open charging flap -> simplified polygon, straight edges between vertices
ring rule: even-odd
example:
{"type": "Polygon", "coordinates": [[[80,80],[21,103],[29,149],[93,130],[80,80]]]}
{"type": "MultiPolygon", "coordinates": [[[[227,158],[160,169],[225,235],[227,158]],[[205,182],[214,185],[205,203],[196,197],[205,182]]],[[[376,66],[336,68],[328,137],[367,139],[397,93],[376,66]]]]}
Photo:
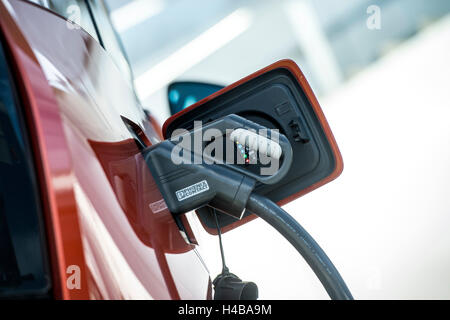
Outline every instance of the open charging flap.
{"type": "MultiPolygon", "coordinates": [[[[277,129],[287,137],[292,147],[293,157],[291,168],[284,178],[276,184],[268,185],[258,184],[255,189],[256,193],[263,195],[280,205],[284,205],[338,177],[343,169],[343,162],[338,147],[320,106],[311,88],[298,66],[292,60],[281,60],[215,93],[170,117],[165,123],[163,129],[164,138],[170,138],[175,129],[185,129],[190,130],[194,128],[194,121],[201,121],[205,124],[231,114],[236,114],[270,129],[277,129]]],[[[219,217],[219,222],[222,232],[227,232],[257,217],[249,212],[245,212],[241,221],[222,213],[219,217]]],[[[215,218],[211,213],[211,208],[206,207],[197,210],[198,217],[207,231],[212,234],[217,234],[215,218]]]]}

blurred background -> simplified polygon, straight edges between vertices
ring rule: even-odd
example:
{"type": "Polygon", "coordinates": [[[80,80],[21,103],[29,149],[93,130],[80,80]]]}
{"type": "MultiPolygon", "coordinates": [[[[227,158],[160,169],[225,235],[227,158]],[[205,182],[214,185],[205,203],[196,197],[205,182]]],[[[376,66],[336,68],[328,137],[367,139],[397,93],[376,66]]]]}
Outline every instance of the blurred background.
{"type": "MultiPolygon", "coordinates": [[[[185,80],[227,85],[280,59],[291,58],[300,66],[316,93],[342,152],[345,168],[342,177],[284,207],[314,236],[337,266],[356,299],[450,299],[450,0],[313,0],[107,0],[113,22],[121,38],[133,70],[136,89],[143,104],[162,123],[170,116],[166,86],[175,81],[185,80]]],[[[231,270],[242,278],[257,282],[262,299],[326,299],[327,295],[307,265],[281,236],[259,219],[225,234],[223,238],[227,262],[231,270]]],[[[221,265],[217,239],[197,227],[200,249],[213,277],[220,273],[221,265]]]]}

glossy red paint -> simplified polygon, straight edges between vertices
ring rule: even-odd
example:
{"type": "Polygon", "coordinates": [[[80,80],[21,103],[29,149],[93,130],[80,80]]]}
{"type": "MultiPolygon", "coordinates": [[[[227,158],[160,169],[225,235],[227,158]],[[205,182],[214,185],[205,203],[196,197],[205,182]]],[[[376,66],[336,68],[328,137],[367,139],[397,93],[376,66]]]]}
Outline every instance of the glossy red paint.
{"type": "MultiPolygon", "coordinates": [[[[335,139],[333,134],[317,99],[307,80],[298,66],[294,61],[286,59],[278,61],[232,84],[209,96],[201,100],[187,108],[170,117],[163,125],[163,135],[167,139],[167,128],[175,119],[205,103],[212,100],[226,92],[251,80],[263,74],[275,69],[282,68],[287,69],[297,80],[308,99],[323,129],[330,144],[336,164],[332,173],[327,177],[309,187],[278,202],[278,205],[282,206],[312,191],[337,178],[343,172],[343,160],[335,139]]],[[[231,230],[256,218],[254,214],[240,220],[221,229],[223,233],[231,230]]],[[[203,225],[206,230],[212,234],[217,235],[217,230],[209,228],[203,225]]]]}
{"type": "Polygon", "coordinates": [[[85,272],[85,264],[81,246],[81,241],[78,220],[73,214],[76,210],[74,194],[69,182],[64,188],[58,187],[58,181],[73,180],[72,168],[69,158],[59,153],[60,150],[67,149],[57,103],[34,54],[4,5],[0,1],[0,24],[3,35],[9,48],[9,54],[26,113],[29,130],[34,139],[32,139],[41,190],[43,195],[42,199],[46,217],[47,227],[52,231],[48,233],[52,265],[54,292],[56,298],[65,299],[83,299],[88,298],[86,280],[82,278],[81,290],[68,290],[65,284],[67,266],[74,265],[81,267],[81,272],[85,272]]]}
{"type": "Polygon", "coordinates": [[[140,152],[136,138],[146,145],[159,141],[158,127],[140,106],[133,92],[103,48],[82,29],[68,28],[64,19],[42,8],[20,0],[0,0],[0,29],[7,45],[20,89],[20,95],[27,114],[43,196],[52,262],[54,294],[58,299],[119,299],[123,298],[150,299],[204,299],[210,296],[210,283],[207,269],[198,257],[194,244],[185,243],[167,207],[152,205],[161,203],[162,198],[140,152]],[[66,285],[67,269],[71,264],[81,267],[81,290],[69,290],[66,285]]]}

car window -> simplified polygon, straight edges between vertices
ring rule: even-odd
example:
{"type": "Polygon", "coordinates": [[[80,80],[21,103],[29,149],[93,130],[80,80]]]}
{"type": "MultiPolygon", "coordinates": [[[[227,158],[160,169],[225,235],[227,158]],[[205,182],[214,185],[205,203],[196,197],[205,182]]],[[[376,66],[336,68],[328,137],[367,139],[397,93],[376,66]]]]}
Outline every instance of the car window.
{"type": "Polygon", "coordinates": [[[126,55],[119,38],[111,23],[108,12],[107,6],[103,0],[90,0],[88,3],[84,0],[27,0],[44,7],[79,25],[100,43],[109,54],[126,79],[130,86],[134,88],[133,77],[131,69],[126,55]]]}
{"type": "Polygon", "coordinates": [[[126,55],[121,42],[112,25],[105,2],[102,0],[91,0],[89,4],[92,10],[93,15],[98,27],[99,36],[104,47],[127,80],[133,88],[133,75],[126,55]]]}
{"type": "Polygon", "coordinates": [[[35,174],[33,167],[31,149],[29,145],[22,121],[22,115],[18,107],[11,78],[1,44],[0,42],[0,298],[19,297],[49,297],[51,284],[44,235],[43,223],[35,174]]]}
{"type": "Polygon", "coordinates": [[[44,7],[54,12],[75,23],[80,26],[94,38],[99,41],[94,22],[91,17],[88,6],[86,4],[85,0],[27,0],[44,7]]]}

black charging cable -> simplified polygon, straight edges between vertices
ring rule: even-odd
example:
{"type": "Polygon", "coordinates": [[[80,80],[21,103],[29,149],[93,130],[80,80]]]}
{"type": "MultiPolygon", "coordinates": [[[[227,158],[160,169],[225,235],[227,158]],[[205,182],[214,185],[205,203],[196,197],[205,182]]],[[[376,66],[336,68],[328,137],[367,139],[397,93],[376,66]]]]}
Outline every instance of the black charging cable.
{"type": "Polygon", "coordinates": [[[352,295],[338,271],[323,250],[317,243],[299,223],[285,211],[275,203],[263,196],[253,193],[250,197],[247,204],[247,209],[264,220],[279,232],[285,238],[291,243],[307,262],[321,282],[331,299],[336,300],[353,300],[352,295]]]}

